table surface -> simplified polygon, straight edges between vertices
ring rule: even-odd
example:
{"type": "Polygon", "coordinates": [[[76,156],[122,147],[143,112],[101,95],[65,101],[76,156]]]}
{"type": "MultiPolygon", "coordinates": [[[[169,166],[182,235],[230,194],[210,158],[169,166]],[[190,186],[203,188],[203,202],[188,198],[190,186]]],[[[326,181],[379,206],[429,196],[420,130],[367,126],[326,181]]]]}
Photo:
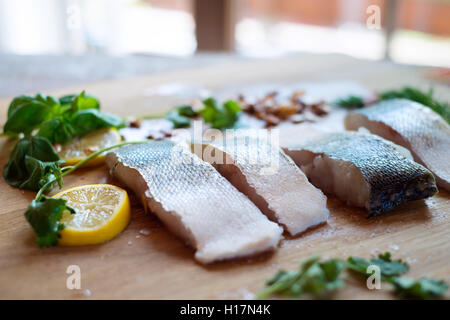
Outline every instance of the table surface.
{"type": "MultiPolygon", "coordinates": [[[[17,190],[0,181],[0,298],[45,298],[102,299],[106,298],[197,299],[242,299],[251,298],[267,278],[280,268],[295,269],[301,260],[315,254],[325,257],[346,258],[351,255],[367,257],[380,252],[391,251],[395,257],[408,261],[412,267],[409,273],[412,277],[429,276],[450,281],[450,193],[443,191],[433,198],[404,205],[383,216],[366,220],[364,210],[349,207],[331,196],[327,204],[331,214],[327,223],[296,237],[286,236],[277,251],[245,259],[224,262],[206,266],[198,264],[193,257],[193,251],[174,236],[152,215],[146,215],[132,194],[132,221],[125,231],[116,238],[101,245],[78,247],[58,247],[40,250],[34,242],[34,234],[22,215],[25,209],[34,196],[33,192],[17,190]],[[69,265],[78,265],[82,271],[81,290],[66,289],[67,269],[69,265]],[[144,229],[150,233],[147,235],[140,233],[144,229]]],[[[212,91],[259,82],[291,83],[301,81],[353,80],[373,89],[390,88],[408,84],[426,87],[432,85],[440,97],[450,100],[448,88],[424,80],[423,73],[427,70],[382,63],[367,62],[336,55],[317,56],[303,55],[265,61],[234,61],[215,66],[198,67],[146,76],[87,84],[79,87],[48,92],[56,95],[80,91],[84,89],[100,98],[104,110],[124,115],[144,114],[169,109],[180,98],[162,93],[157,88],[174,84],[206,88],[212,91]]],[[[386,283],[381,290],[368,290],[361,282],[349,277],[345,288],[332,297],[344,299],[378,299],[393,298],[386,283]]],[[[66,178],[64,188],[91,183],[118,183],[110,178],[104,166],[89,170],[82,170],[66,178]]],[[[1,138],[0,166],[4,165],[13,144],[1,138]]],[[[9,98],[0,99],[0,122],[4,123],[9,98]]]]}

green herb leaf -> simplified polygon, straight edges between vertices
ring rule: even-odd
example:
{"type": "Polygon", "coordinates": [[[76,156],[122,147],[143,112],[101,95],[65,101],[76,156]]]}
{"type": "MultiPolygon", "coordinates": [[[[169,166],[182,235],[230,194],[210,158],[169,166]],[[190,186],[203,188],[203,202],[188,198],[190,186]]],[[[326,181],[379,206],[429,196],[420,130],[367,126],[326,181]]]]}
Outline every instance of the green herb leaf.
{"type": "Polygon", "coordinates": [[[393,285],[395,289],[396,294],[402,297],[412,298],[419,299],[431,299],[436,298],[442,296],[447,289],[448,289],[448,285],[444,281],[423,277],[417,280],[411,278],[405,277],[393,277],[390,281],[393,285]]]}
{"type": "Polygon", "coordinates": [[[277,294],[292,297],[299,297],[306,293],[310,294],[319,295],[323,294],[344,286],[343,282],[340,278],[341,272],[345,269],[346,263],[338,259],[333,259],[321,262],[319,257],[315,256],[308,259],[302,263],[298,271],[287,271],[281,270],[273,277],[266,281],[266,285],[259,293],[257,299],[264,299],[274,294],[277,294]]]}
{"type": "Polygon", "coordinates": [[[180,115],[177,110],[173,110],[166,114],[166,119],[167,119],[172,122],[174,127],[176,128],[180,128],[189,127],[191,123],[191,121],[188,117],[180,115]]]}
{"type": "Polygon", "coordinates": [[[356,257],[348,257],[347,264],[348,268],[367,277],[371,275],[367,273],[367,267],[371,265],[377,265],[380,269],[381,275],[383,279],[385,279],[393,276],[397,276],[405,273],[409,270],[409,266],[405,263],[400,260],[391,261],[391,255],[388,251],[387,253],[381,254],[376,258],[372,258],[368,261],[362,258],[356,257]]]}
{"type": "Polygon", "coordinates": [[[4,127],[4,133],[14,133],[16,134],[23,133],[27,136],[43,122],[51,117],[60,110],[59,101],[50,96],[46,96],[39,94],[34,97],[22,96],[15,98],[11,103],[8,110],[8,116],[7,121],[4,127]]]}
{"type": "Polygon", "coordinates": [[[71,110],[74,111],[90,109],[100,109],[100,103],[98,99],[92,96],[88,95],[85,94],[85,91],[82,91],[78,96],[74,95],[66,96],[60,98],[61,105],[67,103],[70,99],[71,110]]]}
{"type": "Polygon", "coordinates": [[[186,105],[184,106],[180,106],[175,108],[169,112],[165,115],[166,119],[167,119],[172,122],[175,128],[180,128],[189,127],[191,123],[190,117],[191,118],[198,115],[198,113],[190,106],[186,105]]]}
{"type": "MultiPolygon", "coordinates": [[[[65,161],[61,160],[52,162],[44,162],[36,159],[36,158],[26,155],[25,160],[25,164],[26,170],[29,175],[27,179],[20,184],[19,189],[27,189],[36,191],[40,189],[45,186],[48,182],[53,181],[62,187],[62,174],[60,165],[65,161]]],[[[49,185],[46,187],[50,190],[54,185],[49,185]]]]}
{"type": "Polygon", "coordinates": [[[365,106],[365,105],[364,101],[362,97],[358,96],[351,95],[346,98],[341,99],[336,101],[334,104],[340,107],[345,108],[352,109],[361,108],[365,106]]]}
{"type": "Polygon", "coordinates": [[[193,117],[198,115],[198,113],[194,110],[193,110],[192,106],[186,105],[182,106],[180,106],[176,108],[177,111],[179,115],[187,117],[193,117]]]}
{"type": "Polygon", "coordinates": [[[59,231],[64,228],[64,224],[60,222],[63,214],[66,210],[71,213],[75,213],[74,209],[66,205],[66,200],[42,196],[41,199],[35,200],[29,205],[25,213],[25,217],[32,227],[37,235],[37,242],[41,248],[42,247],[54,246],[58,244],[58,239],[60,236],[59,231]]]}
{"type": "Polygon", "coordinates": [[[405,87],[399,90],[390,90],[384,91],[380,93],[380,100],[385,100],[397,98],[402,98],[418,102],[428,107],[437,113],[442,116],[445,121],[450,124],[450,105],[447,103],[437,101],[433,96],[433,90],[431,89],[427,92],[422,91],[416,88],[409,87],[405,87]]]}
{"type": "Polygon", "coordinates": [[[120,128],[126,126],[123,118],[112,114],[100,111],[96,109],[87,109],[81,110],[75,112],[68,120],[74,132],[72,133],[75,135],[79,135],[87,133],[91,131],[103,128],[110,127],[120,128]]]}
{"type": "Polygon", "coordinates": [[[35,190],[39,190],[41,187],[41,179],[50,174],[56,174],[60,159],[50,142],[45,137],[34,136],[33,137],[25,138],[18,141],[3,169],[3,176],[6,182],[11,185],[20,188],[35,190]]]}
{"type": "Polygon", "coordinates": [[[203,109],[199,111],[203,118],[206,123],[210,123],[212,128],[220,129],[231,128],[235,123],[238,119],[238,116],[241,110],[241,109],[238,103],[232,100],[228,100],[220,107],[218,103],[214,98],[208,98],[203,101],[204,107],[203,109]]]}
{"type": "Polygon", "coordinates": [[[42,123],[38,132],[37,131],[37,135],[47,138],[51,143],[57,143],[64,144],[72,140],[75,132],[75,130],[72,126],[66,119],[61,116],[58,116],[53,118],[42,123]]]}

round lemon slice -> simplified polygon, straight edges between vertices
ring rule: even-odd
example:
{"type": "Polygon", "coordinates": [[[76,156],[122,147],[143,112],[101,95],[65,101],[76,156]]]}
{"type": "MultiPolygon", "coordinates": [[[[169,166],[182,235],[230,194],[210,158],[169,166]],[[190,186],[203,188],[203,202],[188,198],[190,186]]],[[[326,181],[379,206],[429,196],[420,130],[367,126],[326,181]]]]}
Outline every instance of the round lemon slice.
{"type": "MultiPolygon", "coordinates": [[[[113,128],[103,128],[105,129],[100,129],[75,138],[70,142],[60,147],[59,151],[57,147],[58,154],[62,160],[65,160],[64,165],[74,165],[82,160],[89,155],[97,151],[121,142],[121,137],[117,130],[113,128]]],[[[86,166],[94,166],[103,163],[105,159],[105,155],[100,155],[83,165],[86,166]]]]}
{"type": "Polygon", "coordinates": [[[112,185],[104,184],[96,184],[92,185],[86,185],[73,188],[58,193],[54,197],[65,199],[68,205],[72,207],[76,213],[72,214],[68,211],[64,212],[61,222],[66,226],[60,233],[61,237],[58,242],[60,245],[71,246],[94,244],[102,243],[115,237],[127,226],[130,220],[130,204],[127,192],[120,188],[112,185]]]}

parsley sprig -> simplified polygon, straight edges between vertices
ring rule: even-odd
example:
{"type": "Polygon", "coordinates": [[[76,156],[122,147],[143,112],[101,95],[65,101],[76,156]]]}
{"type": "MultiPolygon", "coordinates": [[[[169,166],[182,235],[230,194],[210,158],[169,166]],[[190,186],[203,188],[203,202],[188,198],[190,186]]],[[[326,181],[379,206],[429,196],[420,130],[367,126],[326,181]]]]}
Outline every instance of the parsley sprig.
{"type": "Polygon", "coordinates": [[[239,115],[242,110],[238,103],[233,100],[228,100],[221,104],[215,99],[210,97],[202,101],[203,105],[203,108],[197,111],[192,108],[192,106],[186,105],[177,107],[165,114],[158,114],[140,117],[143,119],[165,118],[172,122],[175,128],[181,128],[190,127],[192,119],[200,116],[204,122],[210,124],[212,128],[223,129],[232,128],[239,118],[239,115]]]}
{"type": "Polygon", "coordinates": [[[337,259],[333,259],[324,261],[320,261],[319,256],[314,256],[301,263],[298,271],[289,271],[281,270],[272,277],[266,281],[266,286],[261,290],[257,296],[258,299],[264,299],[274,294],[279,294],[285,296],[293,297],[297,298],[307,293],[316,295],[323,294],[344,286],[344,282],[339,277],[341,273],[345,268],[345,262],[337,259]]]}
{"type": "Polygon", "coordinates": [[[125,142],[104,148],[86,157],[75,165],[71,166],[67,166],[62,168],[58,165],[58,169],[53,174],[41,187],[36,195],[35,199],[31,203],[26,210],[25,217],[34,230],[37,236],[37,242],[40,247],[54,246],[58,244],[58,240],[60,236],[59,232],[65,227],[60,221],[66,211],[74,215],[75,210],[66,204],[66,200],[43,195],[50,191],[57,182],[60,188],[62,187],[63,178],[79,168],[89,161],[103,153],[116,148],[131,144],[141,144],[149,141],[142,142],[125,142]]]}
{"type": "Polygon", "coordinates": [[[365,258],[355,257],[350,257],[345,261],[337,259],[333,259],[322,261],[318,256],[314,256],[301,263],[298,271],[290,271],[280,270],[271,278],[267,280],[265,285],[260,291],[257,296],[258,299],[265,299],[273,295],[279,295],[294,298],[298,298],[305,294],[311,294],[317,296],[321,296],[332,291],[343,287],[344,283],[341,277],[344,270],[351,270],[350,274],[362,275],[365,280],[371,275],[367,273],[367,267],[374,264],[380,268],[381,280],[391,283],[397,296],[418,299],[428,299],[437,298],[443,295],[449,286],[443,281],[429,278],[421,278],[417,280],[407,277],[400,276],[409,271],[409,265],[400,260],[392,260],[389,252],[370,258],[369,262],[365,258]]]}

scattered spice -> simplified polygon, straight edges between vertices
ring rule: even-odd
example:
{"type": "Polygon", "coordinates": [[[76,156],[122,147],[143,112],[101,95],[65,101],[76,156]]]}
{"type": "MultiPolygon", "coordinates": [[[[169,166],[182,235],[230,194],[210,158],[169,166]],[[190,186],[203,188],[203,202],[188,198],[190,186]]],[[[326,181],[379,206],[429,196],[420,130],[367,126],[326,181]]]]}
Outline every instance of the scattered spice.
{"type": "Polygon", "coordinates": [[[133,128],[140,128],[142,123],[142,119],[139,118],[139,119],[134,120],[129,122],[128,125],[128,127],[133,128]]]}
{"type": "Polygon", "coordinates": [[[314,117],[307,116],[307,114],[312,114],[313,116],[322,117],[326,115],[330,112],[330,107],[323,101],[309,104],[302,100],[304,93],[303,91],[295,91],[287,101],[279,101],[277,92],[271,92],[254,102],[250,102],[246,100],[243,94],[238,95],[238,102],[244,112],[266,122],[266,127],[272,127],[277,125],[284,121],[290,121],[295,123],[299,123],[307,121],[314,122],[314,117]]]}

